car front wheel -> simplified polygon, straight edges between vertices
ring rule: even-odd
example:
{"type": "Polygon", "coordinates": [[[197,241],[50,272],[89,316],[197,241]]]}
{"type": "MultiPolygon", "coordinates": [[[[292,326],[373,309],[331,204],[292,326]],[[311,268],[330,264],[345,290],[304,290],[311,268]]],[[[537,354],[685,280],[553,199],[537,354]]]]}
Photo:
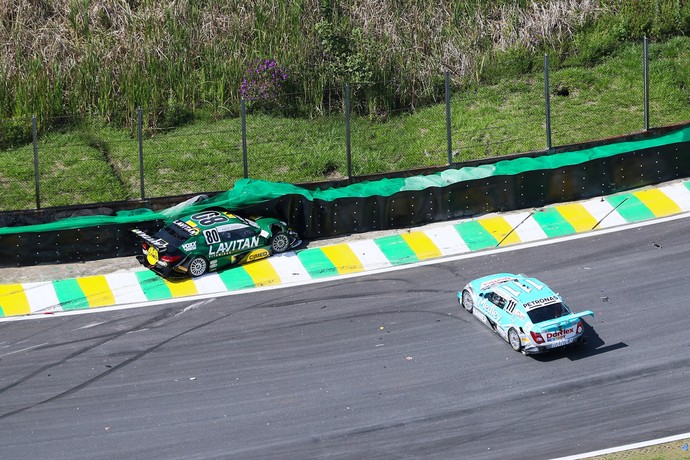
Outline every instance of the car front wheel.
{"type": "Polygon", "coordinates": [[[462,293],[462,304],[465,309],[466,310],[471,313],[473,310],[473,300],[471,295],[469,291],[465,289],[462,293]]]}
{"type": "Polygon", "coordinates": [[[274,253],[282,253],[286,251],[290,248],[290,237],[285,233],[281,233],[275,234],[271,240],[271,248],[274,253]]]}
{"type": "Polygon", "coordinates": [[[206,272],[208,268],[208,264],[206,260],[202,257],[196,257],[190,262],[189,267],[189,273],[194,277],[198,277],[202,275],[206,272]]]}
{"type": "Polygon", "coordinates": [[[508,340],[510,345],[512,349],[519,352],[522,348],[521,341],[520,337],[518,333],[515,329],[511,328],[508,333],[508,340]]]}

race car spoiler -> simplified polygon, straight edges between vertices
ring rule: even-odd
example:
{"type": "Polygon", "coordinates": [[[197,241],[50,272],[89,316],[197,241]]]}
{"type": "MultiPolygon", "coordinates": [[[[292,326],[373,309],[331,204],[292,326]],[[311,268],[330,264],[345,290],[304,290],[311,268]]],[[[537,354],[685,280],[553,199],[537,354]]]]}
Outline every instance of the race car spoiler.
{"type": "Polygon", "coordinates": [[[155,238],[140,230],[135,228],[130,231],[135,234],[140,238],[148,243],[153,246],[160,251],[164,251],[167,249],[168,243],[160,238],[155,238]]]}
{"type": "Polygon", "coordinates": [[[567,327],[573,320],[581,318],[586,316],[590,316],[594,319],[594,314],[591,310],[586,310],[586,311],[575,313],[561,317],[546,321],[541,322],[537,324],[533,330],[536,332],[540,332],[550,327],[555,326],[567,327]]]}

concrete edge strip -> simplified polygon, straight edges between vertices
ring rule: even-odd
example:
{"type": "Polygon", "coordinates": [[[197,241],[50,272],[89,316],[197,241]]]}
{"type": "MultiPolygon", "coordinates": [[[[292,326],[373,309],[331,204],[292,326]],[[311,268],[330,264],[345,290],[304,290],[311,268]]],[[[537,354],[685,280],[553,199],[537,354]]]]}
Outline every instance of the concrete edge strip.
{"type": "Polygon", "coordinates": [[[690,180],[573,203],[553,205],[545,208],[466,220],[453,224],[433,226],[369,240],[356,241],[317,248],[310,248],[273,257],[218,273],[211,273],[200,278],[177,281],[163,280],[144,268],[138,271],[34,283],[0,284],[0,317],[41,314],[86,309],[212,294],[326,278],[414,263],[476,251],[565,236],[668,216],[690,211],[690,180]]]}
{"type": "Polygon", "coordinates": [[[589,458],[616,453],[630,450],[639,449],[672,442],[680,441],[686,439],[690,439],[690,432],[681,434],[631,444],[580,454],[552,459],[553,460],[577,460],[589,458]]]}

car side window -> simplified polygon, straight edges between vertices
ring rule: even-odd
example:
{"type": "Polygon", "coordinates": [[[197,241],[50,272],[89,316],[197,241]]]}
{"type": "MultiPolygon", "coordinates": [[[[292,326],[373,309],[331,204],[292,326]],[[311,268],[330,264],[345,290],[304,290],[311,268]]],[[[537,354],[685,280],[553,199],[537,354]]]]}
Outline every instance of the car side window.
{"type": "Polygon", "coordinates": [[[254,229],[248,226],[246,227],[236,228],[228,232],[223,232],[220,237],[225,241],[240,240],[253,237],[256,233],[254,229]]]}
{"type": "Polygon", "coordinates": [[[497,294],[493,292],[489,294],[489,301],[495,305],[502,309],[504,308],[506,304],[506,300],[504,298],[497,294]]]}

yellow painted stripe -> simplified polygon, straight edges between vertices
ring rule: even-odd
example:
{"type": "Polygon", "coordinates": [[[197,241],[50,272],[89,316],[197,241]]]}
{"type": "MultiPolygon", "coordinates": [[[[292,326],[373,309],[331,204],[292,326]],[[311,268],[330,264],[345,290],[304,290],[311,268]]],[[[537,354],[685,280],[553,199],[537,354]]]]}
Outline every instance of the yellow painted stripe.
{"type": "Polygon", "coordinates": [[[198,294],[197,287],[192,279],[183,279],[174,281],[168,280],[164,280],[173,298],[190,296],[198,294]]]}
{"type": "Polygon", "coordinates": [[[28,300],[22,288],[21,284],[11,284],[9,285],[0,285],[0,306],[5,316],[30,314],[31,312],[28,300]]]}
{"type": "Polygon", "coordinates": [[[576,232],[582,232],[592,230],[597,223],[597,221],[587,210],[582,204],[578,203],[569,204],[556,206],[557,211],[561,214],[564,219],[570,223],[576,232]]]}
{"type": "Polygon", "coordinates": [[[262,286],[277,285],[282,283],[278,274],[271,264],[268,259],[264,259],[243,265],[244,270],[249,274],[256,287],[262,286]]]}
{"type": "Polygon", "coordinates": [[[88,302],[90,307],[97,307],[113,305],[116,303],[114,296],[107,282],[106,277],[102,275],[77,278],[77,282],[88,302]]]}
{"type": "Polygon", "coordinates": [[[338,244],[333,246],[321,247],[322,251],[335,267],[338,270],[339,274],[345,274],[349,273],[360,272],[364,270],[362,263],[350,247],[346,244],[338,244]]]}
{"type": "Polygon", "coordinates": [[[659,189],[651,189],[635,192],[634,193],[635,196],[642,201],[644,205],[652,211],[656,217],[660,217],[675,214],[682,212],[679,206],[659,189]]]}
{"type": "Polygon", "coordinates": [[[516,232],[509,233],[513,230],[512,226],[502,217],[498,216],[496,217],[492,217],[480,219],[478,221],[496,240],[500,242],[500,246],[504,246],[522,242],[516,232]]]}
{"type": "Polygon", "coordinates": [[[403,233],[401,236],[411,248],[419,260],[441,257],[442,255],[440,250],[426,234],[420,231],[414,231],[416,232],[403,233]]]}

